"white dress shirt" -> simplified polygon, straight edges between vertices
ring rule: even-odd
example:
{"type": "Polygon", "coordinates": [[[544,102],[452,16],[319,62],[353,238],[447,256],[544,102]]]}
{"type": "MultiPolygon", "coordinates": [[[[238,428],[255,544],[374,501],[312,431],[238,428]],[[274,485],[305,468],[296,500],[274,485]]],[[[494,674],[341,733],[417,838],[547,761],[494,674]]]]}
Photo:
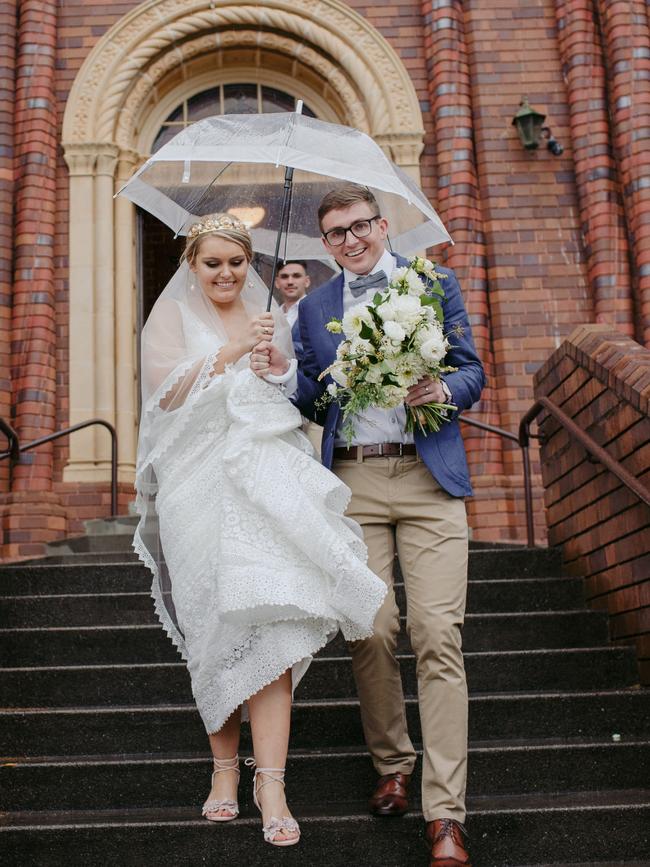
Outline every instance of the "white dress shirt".
{"type": "Polygon", "coordinates": [[[287,308],[285,303],[281,305],[281,309],[285,315],[288,322],[290,328],[292,329],[298,317],[298,308],[302,297],[287,308]]]}

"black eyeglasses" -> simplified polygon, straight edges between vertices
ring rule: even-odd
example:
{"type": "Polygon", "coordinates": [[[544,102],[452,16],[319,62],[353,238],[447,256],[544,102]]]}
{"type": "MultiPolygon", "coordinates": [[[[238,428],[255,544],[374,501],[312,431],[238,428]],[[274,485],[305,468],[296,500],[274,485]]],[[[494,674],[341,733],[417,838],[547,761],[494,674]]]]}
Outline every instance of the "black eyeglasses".
{"type": "Polygon", "coordinates": [[[368,219],[357,220],[347,227],[336,227],[323,233],[323,237],[329,246],[341,246],[345,241],[348,231],[356,238],[360,239],[367,236],[371,233],[373,221],[381,218],[380,213],[368,219]]]}

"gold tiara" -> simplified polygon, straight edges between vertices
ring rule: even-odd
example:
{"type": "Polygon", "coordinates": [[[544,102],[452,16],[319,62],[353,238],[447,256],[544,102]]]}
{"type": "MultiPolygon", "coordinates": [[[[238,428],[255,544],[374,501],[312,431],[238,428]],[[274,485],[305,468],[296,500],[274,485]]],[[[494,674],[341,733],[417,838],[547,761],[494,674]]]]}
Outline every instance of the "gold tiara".
{"type": "Polygon", "coordinates": [[[202,234],[225,229],[234,230],[249,235],[249,231],[243,222],[233,215],[224,214],[214,218],[208,218],[191,226],[187,234],[187,238],[192,240],[202,234]]]}

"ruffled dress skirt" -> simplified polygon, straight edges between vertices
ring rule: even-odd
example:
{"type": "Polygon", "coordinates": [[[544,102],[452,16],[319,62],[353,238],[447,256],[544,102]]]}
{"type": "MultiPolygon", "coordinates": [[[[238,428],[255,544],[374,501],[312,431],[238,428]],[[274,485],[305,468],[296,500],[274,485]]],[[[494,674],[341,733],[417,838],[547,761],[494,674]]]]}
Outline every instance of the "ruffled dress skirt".
{"type": "MultiPolygon", "coordinates": [[[[366,567],[367,554],[358,525],[343,516],[351,491],[314,459],[311,446],[300,429],[301,415],[278,388],[244,370],[217,377],[204,389],[181,436],[155,462],[158,485],[156,508],[165,564],[171,583],[171,599],[163,598],[158,574],[154,576],[153,593],[159,617],[186,660],[196,703],[208,733],[217,732],[233,712],[249,698],[291,668],[294,689],[306,671],[314,654],[341,630],[347,641],[371,636],[374,619],[386,593],[386,585],[366,567]]],[[[144,547],[137,531],[133,545],[142,556],[144,547]]]]}

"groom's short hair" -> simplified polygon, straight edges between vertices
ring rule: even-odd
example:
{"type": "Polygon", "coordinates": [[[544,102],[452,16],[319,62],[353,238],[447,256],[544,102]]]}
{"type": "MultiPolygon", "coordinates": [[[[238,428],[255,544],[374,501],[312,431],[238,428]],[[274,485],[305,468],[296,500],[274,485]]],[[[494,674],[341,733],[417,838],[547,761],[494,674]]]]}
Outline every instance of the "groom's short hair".
{"type": "Polygon", "coordinates": [[[360,201],[367,202],[379,215],[379,207],[376,198],[368,187],[352,183],[338,187],[326,194],[319,205],[318,212],[319,227],[322,229],[322,220],[326,214],[333,210],[344,209],[360,201]]]}

